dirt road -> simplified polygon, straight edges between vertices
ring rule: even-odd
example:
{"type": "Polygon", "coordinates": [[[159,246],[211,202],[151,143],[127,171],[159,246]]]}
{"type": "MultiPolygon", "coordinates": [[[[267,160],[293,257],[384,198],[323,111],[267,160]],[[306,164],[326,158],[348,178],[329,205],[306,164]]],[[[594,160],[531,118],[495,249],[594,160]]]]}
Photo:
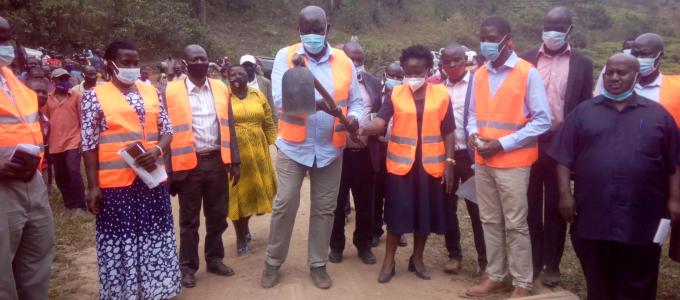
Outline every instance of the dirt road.
{"type": "MultiPolygon", "coordinates": [[[[333,287],[328,290],[317,289],[311,281],[307,264],[307,238],[309,215],[309,181],[305,180],[301,194],[301,204],[298,212],[288,259],[281,269],[282,279],[279,285],[271,289],[260,289],[259,282],[263,266],[270,221],[269,215],[251,218],[251,230],[253,237],[251,244],[253,250],[248,256],[236,257],[235,236],[232,224],[224,235],[225,253],[225,263],[234,268],[236,275],[232,277],[221,277],[205,272],[205,261],[201,262],[200,268],[196,275],[197,287],[183,290],[179,299],[195,299],[199,300],[224,299],[354,299],[459,299],[458,295],[467,287],[474,283],[473,249],[465,249],[466,259],[463,272],[458,275],[443,274],[442,267],[447,258],[443,238],[433,236],[428,243],[426,254],[426,263],[432,276],[432,280],[422,280],[407,271],[407,261],[411,251],[411,239],[409,235],[409,247],[399,248],[397,256],[396,275],[389,284],[377,284],[377,278],[384,253],[384,238],[374,252],[379,262],[374,265],[364,265],[356,255],[356,251],[351,245],[351,233],[355,227],[353,218],[346,228],[348,240],[344,261],[339,264],[328,263],[328,270],[333,280],[333,287]]],[[[78,257],[72,267],[78,267],[77,282],[73,282],[76,293],[86,299],[95,299],[98,294],[98,280],[95,248],[89,248],[73,254],[78,257]]],[[[178,207],[177,198],[172,201],[176,232],[178,232],[178,207]]],[[[201,225],[201,241],[199,252],[202,258],[203,239],[205,230],[201,225]]],[[[538,283],[539,292],[549,292],[541,289],[538,283]]],[[[467,224],[467,219],[460,222],[467,224]]],[[[462,245],[467,248],[472,245],[462,245]]]]}

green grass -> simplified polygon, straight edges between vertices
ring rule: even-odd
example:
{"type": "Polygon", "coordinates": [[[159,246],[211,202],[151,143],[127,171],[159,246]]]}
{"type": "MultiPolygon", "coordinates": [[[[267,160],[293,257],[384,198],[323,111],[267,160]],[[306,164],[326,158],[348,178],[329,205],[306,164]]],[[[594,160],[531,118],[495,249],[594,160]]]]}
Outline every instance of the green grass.
{"type": "Polygon", "coordinates": [[[49,299],[77,299],[78,284],[73,284],[78,277],[74,263],[78,256],[78,251],[95,246],[95,231],[94,216],[89,213],[78,215],[65,211],[62,198],[60,193],[56,186],[51,186],[50,204],[54,215],[56,253],[52,268],[52,272],[50,283],[49,299]]]}

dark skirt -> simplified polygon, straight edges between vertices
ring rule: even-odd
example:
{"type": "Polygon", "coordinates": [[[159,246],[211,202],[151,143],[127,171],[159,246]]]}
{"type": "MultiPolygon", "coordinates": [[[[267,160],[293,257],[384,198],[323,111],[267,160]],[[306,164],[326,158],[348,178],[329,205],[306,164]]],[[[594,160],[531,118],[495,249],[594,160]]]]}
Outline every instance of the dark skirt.
{"type": "Polygon", "coordinates": [[[96,234],[100,284],[100,299],[168,299],[180,294],[180,279],[171,205],[167,185],[163,183],[154,189],[149,189],[141,180],[136,179],[130,187],[102,189],[102,202],[101,211],[96,218],[96,234]]]}
{"type": "Polygon", "coordinates": [[[444,187],[441,183],[442,178],[435,178],[428,174],[422,164],[420,149],[417,149],[416,159],[412,168],[406,175],[401,176],[389,173],[387,175],[386,182],[384,216],[388,232],[395,234],[414,233],[427,234],[432,233],[445,234],[449,228],[448,223],[452,218],[453,212],[450,205],[446,204],[447,198],[444,191],[444,187]]]}

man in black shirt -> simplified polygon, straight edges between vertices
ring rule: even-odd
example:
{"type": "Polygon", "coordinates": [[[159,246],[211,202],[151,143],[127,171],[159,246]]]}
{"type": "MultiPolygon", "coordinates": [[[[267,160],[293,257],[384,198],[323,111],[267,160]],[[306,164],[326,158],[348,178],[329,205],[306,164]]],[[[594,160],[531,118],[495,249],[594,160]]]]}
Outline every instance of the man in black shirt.
{"type": "Polygon", "coordinates": [[[604,76],[604,93],[579,105],[568,117],[547,152],[559,163],[557,170],[560,195],[560,214],[571,226],[572,243],[581,263],[587,281],[588,299],[655,299],[661,247],[652,241],[660,221],[664,217],[668,204],[680,197],[678,190],[678,129],[672,117],[660,104],[635,94],[633,90],[639,76],[639,64],[633,56],[618,53],[609,59],[604,76]],[[571,171],[575,183],[573,196],[570,184],[571,171]]]}

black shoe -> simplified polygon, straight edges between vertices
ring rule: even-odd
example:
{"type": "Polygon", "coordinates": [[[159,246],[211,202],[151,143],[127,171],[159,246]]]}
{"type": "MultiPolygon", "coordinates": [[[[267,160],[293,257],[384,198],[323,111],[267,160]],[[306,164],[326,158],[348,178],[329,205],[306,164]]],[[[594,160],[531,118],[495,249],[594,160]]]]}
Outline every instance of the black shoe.
{"type": "Polygon", "coordinates": [[[380,237],[378,236],[374,236],[372,239],[371,243],[371,247],[376,247],[378,246],[380,241],[380,237]]]}
{"type": "Polygon", "coordinates": [[[272,266],[265,262],[265,269],[263,272],[261,279],[261,287],[264,288],[270,288],[275,286],[278,284],[280,277],[278,270],[279,272],[279,267],[272,266]]]}
{"type": "Polygon", "coordinates": [[[343,254],[342,251],[335,250],[331,250],[328,256],[328,260],[333,263],[338,263],[342,262],[343,258],[343,254]]]}
{"type": "Polygon", "coordinates": [[[233,269],[223,264],[223,262],[219,260],[215,260],[207,264],[207,272],[215,274],[222,276],[231,276],[235,275],[235,273],[233,269]]]}
{"type": "Polygon", "coordinates": [[[408,270],[409,272],[413,272],[417,275],[416,276],[424,280],[430,280],[431,278],[428,271],[419,271],[417,270],[413,261],[413,260],[412,256],[409,260],[408,270]]]}
{"type": "Polygon", "coordinates": [[[327,289],[331,287],[332,285],[332,281],[326,270],[326,266],[321,266],[323,267],[314,267],[310,269],[310,274],[315,285],[317,287],[321,289],[327,289]]]}
{"type": "Polygon", "coordinates": [[[361,259],[364,264],[367,264],[372,265],[370,264],[375,264],[376,262],[377,261],[375,256],[370,249],[366,249],[368,250],[360,250],[358,251],[358,255],[361,259]]]}
{"type": "Polygon", "coordinates": [[[183,287],[188,288],[192,288],[196,286],[196,282],[194,274],[192,273],[187,272],[187,273],[182,272],[181,276],[181,280],[180,282],[183,287]]]}
{"type": "Polygon", "coordinates": [[[548,287],[555,287],[560,284],[560,274],[559,270],[550,270],[546,268],[546,269],[543,273],[542,281],[543,285],[547,286],[548,287]]]}
{"type": "Polygon", "coordinates": [[[380,283],[386,283],[390,281],[395,274],[395,266],[393,266],[392,271],[389,273],[384,273],[380,272],[379,274],[378,281],[380,283]]]}
{"type": "Polygon", "coordinates": [[[402,234],[398,243],[398,246],[402,247],[406,247],[408,244],[406,237],[403,235],[402,234]]]}

